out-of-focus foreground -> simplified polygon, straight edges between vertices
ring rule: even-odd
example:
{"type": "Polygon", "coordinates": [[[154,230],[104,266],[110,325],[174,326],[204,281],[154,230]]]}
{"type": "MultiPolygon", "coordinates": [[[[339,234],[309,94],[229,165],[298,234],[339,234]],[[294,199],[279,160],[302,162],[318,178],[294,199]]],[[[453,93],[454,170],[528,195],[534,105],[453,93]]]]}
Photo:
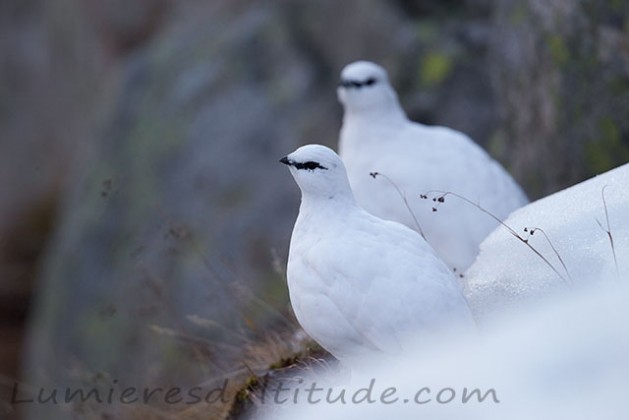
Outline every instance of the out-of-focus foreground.
{"type": "MultiPolygon", "coordinates": [[[[8,404],[16,377],[27,390],[73,387],[188,387],[243,375],[295,351],[283,274],[291,226],[297,213],[298,191],[277,159],[305,142],[336,146],[341,111],[334,95],[339,71],[347,63],[364,57],[387,67],[410,117],[424,123],[449,125],[472,136],[505,165],[534,199],[629,161],[629,11],[623,1],[568,0],[365,1],[254,1],[88,0],[4,0],[0,4],[0,413],[15,416],[15,405],[8,404]]],[[[158,416],[170,407],[98,405],[77,413],[77,405],[21,404],[32,418],[101,418],[102,413],[121,418],[158,416]]],[[[228,409],[212,405],[218,418],[228,409]]]]}

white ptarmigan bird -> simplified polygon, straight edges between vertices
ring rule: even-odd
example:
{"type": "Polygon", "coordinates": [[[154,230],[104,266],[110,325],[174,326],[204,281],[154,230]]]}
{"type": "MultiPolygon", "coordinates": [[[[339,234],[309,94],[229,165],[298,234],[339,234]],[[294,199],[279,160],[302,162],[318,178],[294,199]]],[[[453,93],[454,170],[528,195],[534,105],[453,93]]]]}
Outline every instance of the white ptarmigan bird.
{"type": "Polygon", "coordinates": [[[346,166],[351,186],[359,204],[376,216],[401,223],[418,231],[415,217],[426,239],[449,266],[461,272],[471,265],[477,255],[480,242],[499,225],[496,221],[472,205],[452,196],[446,198],[447,202],[438,206],[438,211],[431,210],[435,203],[429,200],[421,200],[420,195],[433,191],[453,192],[477,204],[501,220],[505,219],[510,213],[528,202],[522,190],[503,167],[465,134],[445,127],[425,125],[410,121],[403,110],[383,68],[371,62],[359,61],[348,65],[343,69],[337,95],[344,108],[344,116],[339,141],[339,153],[346,166]],[[374,172],[384,175],[375,179],[369,174],[374,172]],[[408,201],[408,208],[400,194],[408,201]]]}
{"type": "Polygon", "coordinates": [[[351,364],[351,359],[369,354],[398,354],[406,340],[419,338],[429,340],[452,328],[473,329],[474,323],[469,307],[452,272],[418,233],[398,223],[380,219],[363,210],[355,201],[343,163],[334,151],[322,145],[305,145],[279,161],[288,166],[302,193],[301,205],[291,238],[287,271],[290,299],[295,315],[306,332],[323,347],[340,360],[351,364]]]}

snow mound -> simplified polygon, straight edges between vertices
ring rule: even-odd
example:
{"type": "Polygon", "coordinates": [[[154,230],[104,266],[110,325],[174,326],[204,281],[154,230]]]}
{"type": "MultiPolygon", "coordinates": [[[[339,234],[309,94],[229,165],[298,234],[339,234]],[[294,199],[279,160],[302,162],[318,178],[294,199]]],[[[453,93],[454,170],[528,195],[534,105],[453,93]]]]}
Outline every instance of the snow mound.
{"type": "Polygon", "coordinates": [[[576,289],[584,285],[600,285],[605,282],[629,282],[629,163],[539,200],[513,212],[504,223],[528,242],[528,246],[512,234],[503,226],[499,227],[482,242],[479,256],[466,273],[466,295],[475,314],[481,321],[498,310],[516,308],[529,301],[539,301],[559,293],[576,289]],[[611,233],[614,245],[613,251],[607,231],[611,233]],[[531,247],[541,254],[535,254],[531,247]]]}
{"type": "Polygon", "coordinates": [[[340,379],[325,381],[320,378],[305,378],[298,381],[299,386],[275,395],[268,394],[263,418],[276,419],[418,419],[513,419],[586,419],[615,420],[629,418],[629,400],[625,397],[629,385],[629,330],[627,326],[629,318],[629,284],[597,288],[587,288],[576,293],[558,296],[542,308],[532,308],[525,314],[507,316],[483,332],[478,339],[460,337],[435,349],[426,349],[423,343],[417,343],[414,350],[393,361],[367,360],[359,369],[353,370],[351,381],[340,379]]]}

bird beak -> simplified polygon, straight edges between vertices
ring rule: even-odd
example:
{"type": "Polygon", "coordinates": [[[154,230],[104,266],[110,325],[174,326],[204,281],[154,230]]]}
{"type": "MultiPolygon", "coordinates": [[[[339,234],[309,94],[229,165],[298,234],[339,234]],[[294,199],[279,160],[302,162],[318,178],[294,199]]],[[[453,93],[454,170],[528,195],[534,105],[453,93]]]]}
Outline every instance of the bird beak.
{"type": "Polygon", "coordinates": [[[284,157],[279,160],[279,162],[289,166],[291,165],[291,161],[289,160],[287,156],[284,157]]]}

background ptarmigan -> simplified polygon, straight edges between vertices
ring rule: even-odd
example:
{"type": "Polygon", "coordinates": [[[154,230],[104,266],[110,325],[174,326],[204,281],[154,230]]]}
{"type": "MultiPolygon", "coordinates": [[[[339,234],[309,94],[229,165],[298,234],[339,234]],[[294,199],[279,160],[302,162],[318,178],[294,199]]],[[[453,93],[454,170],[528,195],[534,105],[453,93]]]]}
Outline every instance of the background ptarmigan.
{"type": "Polygon", "coordinates": [[[404,340],[421,338],[428,341],[453,328],[472,329],[474,324],[469,308],[460,290],[455,276],[419,234],[398,223],[380,219],[370,214],[357,205],[351,190],[344,165],[338,156],[329,148],[318,145],[306,145],[280,160],[288,166],[302,193],[300,209],[291,238],[287,272],[290,300],[297,319],[308,334],[337,358],[350,364],[352,358],[374,353],[395,354],[403,348],[404,340]]]}
{"type": "Polygon", "coordinates": [[[433,190],[454,192],[483,207],[501,220],[528,201],[522,190],[507,172],[480,147],[463,133],[444,127],[423,125],[409,120],[403,110],[383,68],[371,62],[360,61],[347,65],[342,71],[338,97],[344,108],[344,117],[339,140],[339,154],[345,163],[352,188],[359,204],[373,214],[384,219],[397,221],[417,230],[417,225],[398,190],[404,195],[427,240],[450,267],[462,272],[474,261],[481,241],[499,224],[474,206],[450,195],[435,213],[432,209],[435,203],[430,200],[420,200],[419,195],[433,190]],[[386,176],[373,179],[370,172],[378,172],[386,176]]]}

